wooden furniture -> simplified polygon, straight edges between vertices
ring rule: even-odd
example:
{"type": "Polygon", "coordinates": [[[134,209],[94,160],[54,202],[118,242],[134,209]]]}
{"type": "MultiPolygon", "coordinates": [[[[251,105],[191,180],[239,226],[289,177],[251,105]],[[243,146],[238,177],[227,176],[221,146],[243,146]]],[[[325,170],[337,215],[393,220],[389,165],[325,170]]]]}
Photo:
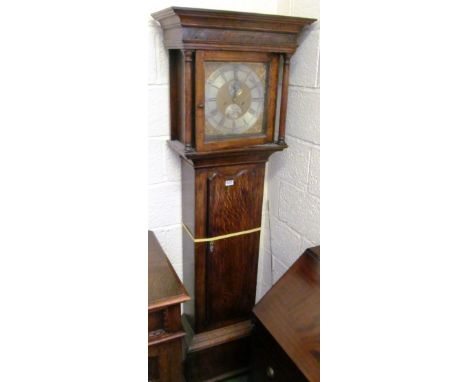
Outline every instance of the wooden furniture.
{"type": "Polygon", "coordinates": [[[254,308],[255,326],[253,337],[253,381],[257,382],[266,381],[306,381],[319,382],[320,341],[320,246],[306,250],[301,256],[254,308]]]}
{"type": "Polygon", "coordinates": [[[183,286],[153,233],[148,231],[148,367],[149,381],[172,382],[182,382],[182,340],[185,335],[181,323],[181,303],[189,300],[189,296],[183,286]]]}
{"type": "Polygon", "coordinates": [[[265,164],[271,154],[286,148],[285,133],[289,64],[291,55],[296,51],[299,32],[315,20],[302,18],[270,15],[173,7],[152,14],[162,27],[165,47],[169,49],[171,139],[168,145],[182,157],[182,203],[184,274],[184,283],[194,299],[184,305],[184,316],[187,330],[194,333],[187,345],[186,377],[190,380],[213,380],[238,373],[248,367],[248,339],[251,329],[250,315],[255,299],[265,164]],[[282,95],[278,105],[278,84],[281,76],[282,82],[282,95]],[[279,126],[275,134],[277,107],[279,112],[279,126]],[[228,357],[231,361],[222,363],[228,357]]]}

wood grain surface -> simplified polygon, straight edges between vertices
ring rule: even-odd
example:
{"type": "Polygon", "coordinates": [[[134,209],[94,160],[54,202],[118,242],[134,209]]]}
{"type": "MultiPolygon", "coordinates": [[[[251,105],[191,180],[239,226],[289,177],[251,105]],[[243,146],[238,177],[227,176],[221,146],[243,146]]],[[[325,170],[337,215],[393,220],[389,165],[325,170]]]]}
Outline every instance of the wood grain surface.
{"type": "Polygon", "coordinates": [[[148,310],[150,311],[165,305],[184,302],[190,299],[185,289],[174,270],[153,233],[149,231],[148,234],[148,310]]]}
{"type": "Polygon", "coordinates": [[[320,335],[320,246],[306,251],[290,268],[253,309],[255,316],[268,331],[309,381],[319,382],[320,335]]]}
{"type": "Polygon", "coordinates": [[[302,28],[312,23],[315,19],[275,15],[190,8],[173,7],[152,14],[153,18],[159,21],[164,31],[164,42],[166,47],[170,49],[204,49],[227,50],[254,51],[258,52],[265,51],[272,51],[293,53],[297,46],[297,37],[302,28]]]}

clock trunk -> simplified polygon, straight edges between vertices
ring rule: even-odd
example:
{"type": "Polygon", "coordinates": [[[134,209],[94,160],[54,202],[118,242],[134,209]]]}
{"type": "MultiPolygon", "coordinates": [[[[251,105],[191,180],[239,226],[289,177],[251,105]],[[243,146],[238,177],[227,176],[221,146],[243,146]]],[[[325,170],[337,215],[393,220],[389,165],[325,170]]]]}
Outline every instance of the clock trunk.
{"type": "Polygon", "coordinates": [[[184,232],[184,275],[184,283],[192,293],[193,298],[184,309],[197,332],[213,329],[249,318],[255,302],[256,281],[260,232],[243,233],[258,229],[261,224],[264,175],[265,163],[219,166],[197,169],[184,161],[182,170],[183,180],[182,185],[184,198],[182,214],[186,228],[184,232]],[[192,237],[216,238],[211,241],[194,243],[192,237]],[[221,238],[232,233],[241,233],[237,236],[221,238]]]}

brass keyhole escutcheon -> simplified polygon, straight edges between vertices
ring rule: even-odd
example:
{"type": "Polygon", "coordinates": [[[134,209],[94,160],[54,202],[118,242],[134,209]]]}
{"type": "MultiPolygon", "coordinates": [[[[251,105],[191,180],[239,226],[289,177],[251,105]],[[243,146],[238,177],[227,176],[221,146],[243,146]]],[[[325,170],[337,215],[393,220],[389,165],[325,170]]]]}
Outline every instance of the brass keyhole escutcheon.
{"type": "Polygon", "coordinates": [[[266,372],[267,376],[270,378],[274,378],[275,374],[274,369],[270,366],[268,366],[266,372]]]}

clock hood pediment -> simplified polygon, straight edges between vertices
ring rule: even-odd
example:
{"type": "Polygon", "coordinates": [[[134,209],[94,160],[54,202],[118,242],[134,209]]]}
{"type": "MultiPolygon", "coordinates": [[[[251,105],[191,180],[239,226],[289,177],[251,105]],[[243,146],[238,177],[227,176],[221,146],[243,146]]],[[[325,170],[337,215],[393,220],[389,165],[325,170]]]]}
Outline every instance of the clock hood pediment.
{"type": "Polygon", "coordinates": [[[315,19],[274,15],[227,11],[176,7],[171,7],[152,14],[153,18],[160,23],[164,33],[164,43],[167,49],[206,49],[252,51],[276,52],[293,54],[297,47],[297,38],[302,29],[316,21],[315,19]]]}

